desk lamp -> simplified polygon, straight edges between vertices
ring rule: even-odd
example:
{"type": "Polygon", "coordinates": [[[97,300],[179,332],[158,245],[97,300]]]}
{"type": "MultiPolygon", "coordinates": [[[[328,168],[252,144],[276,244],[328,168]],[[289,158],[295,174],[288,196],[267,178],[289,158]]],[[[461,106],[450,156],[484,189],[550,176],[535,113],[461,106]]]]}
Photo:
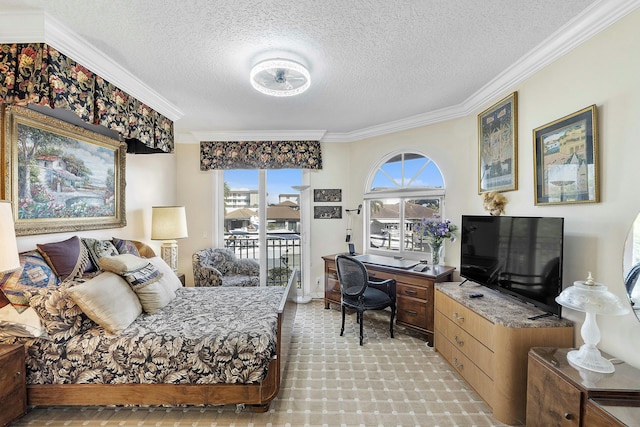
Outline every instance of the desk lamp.
{"type": "Polygon", "coordinates": [[[589,271],[586,281],[575,281],[574,285],[562,291],[556,300],[562,306],[586,313],[585,320],[581,328],[581,335],[584,343],[579,350],[572,350],[567,355],[568,361],[574,365],[589,370],[602,373],[611,373],[615,371],[613,364],[602,356],[596,346],[600,342],[601,335],[596,320],[596,315],[623,315],[630,311],[616,295],[608,291],[606,286],[595,281],[589,271]]]}
{"type": "Polygon", "coordinates": [[[177,274],[178,248],[176,239],[184,238],[188,237],[185,206],[166,206],[164,207],[152,207],[152,240],[163,240],[161,248],[161,257],[177,274]]]}
{"type": "Polygon", "coordinates": [[[11,203],[7,201],[0,201],[0,273],[8,272],[16,270],[21,266],[20,264],[12,210],[11,207],[11,203]]]}

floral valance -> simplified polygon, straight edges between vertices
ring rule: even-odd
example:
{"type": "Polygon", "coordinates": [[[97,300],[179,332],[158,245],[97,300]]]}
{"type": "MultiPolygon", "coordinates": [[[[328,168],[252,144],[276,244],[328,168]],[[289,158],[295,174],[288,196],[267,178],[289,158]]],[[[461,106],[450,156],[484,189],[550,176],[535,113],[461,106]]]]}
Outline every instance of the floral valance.
{"type": "Polygon", "coordinates": [[[284,169],[288,168],[297,169],[322,169],[321,145],[319,141],[201,141],[200,146],[200,170],[204,171],[214,169],[284,169]]]}
{"type": "Polygon", "coordinates": [[[156,148],[166,152],[173,152],[174,145],[173,122],[159,113],[45,43],[29,43],[27,44],[0,44],[0,103],[22,106],[35,105],[67,109],[72,111],[87,123],[101,125],[118,132],[123,138],[136,139],[151,148],[156,148]]]}

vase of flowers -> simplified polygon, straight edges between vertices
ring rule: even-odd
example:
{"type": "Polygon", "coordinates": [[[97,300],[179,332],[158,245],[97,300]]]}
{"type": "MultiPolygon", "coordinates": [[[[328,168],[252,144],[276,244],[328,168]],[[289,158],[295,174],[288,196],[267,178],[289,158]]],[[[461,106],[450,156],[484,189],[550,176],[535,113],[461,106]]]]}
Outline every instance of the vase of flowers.
{"type": "Polygon", "coordinates": [[[458,227],[449,220],[442,220],[437,216],[430,218],[424,218],[414,228],[415,233],[423,238],[430,247],[431,255],[431,265],[440,265],[442,258],[442,252],[444,245],[444,241],[448,238],[451,242],[455,241],[456,234],[458,227]]]}

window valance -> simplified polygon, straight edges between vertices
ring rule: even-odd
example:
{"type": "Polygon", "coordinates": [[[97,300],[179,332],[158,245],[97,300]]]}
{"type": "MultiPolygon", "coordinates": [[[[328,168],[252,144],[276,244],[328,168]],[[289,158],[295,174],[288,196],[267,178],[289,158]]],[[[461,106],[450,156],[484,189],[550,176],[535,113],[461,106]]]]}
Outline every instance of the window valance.
{"type": "Polygon", "coordinates": [[[66,109],[72,111],[87,123],[101,125],[118,132],[123,138],[136,139],[151,148],[156,148],[166,152],[173,152],[174,146],[173,122],[159,113],[45,43],[29,43],[27,44],[0,44],[0,103],[22,106],[35,105],[66,109]]]}
{"type": "Polygon", "coordinates": [[[200,146],[200,170],[225,169],[322,169],[321,145],[319,141],[201,141],[200,146]]]}

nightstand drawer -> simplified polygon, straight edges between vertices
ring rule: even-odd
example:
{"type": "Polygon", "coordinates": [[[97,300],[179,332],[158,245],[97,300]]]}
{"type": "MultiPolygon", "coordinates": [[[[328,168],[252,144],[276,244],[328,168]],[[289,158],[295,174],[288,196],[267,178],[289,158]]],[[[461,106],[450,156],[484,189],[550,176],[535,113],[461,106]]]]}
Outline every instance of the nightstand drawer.
{"type": "Polygon", "coordinates": [[[25,357],[23,345],[0,345],[0,426],[4,426],[8,425],[16,419],[26,413],[26,388],[25,357]]]}

